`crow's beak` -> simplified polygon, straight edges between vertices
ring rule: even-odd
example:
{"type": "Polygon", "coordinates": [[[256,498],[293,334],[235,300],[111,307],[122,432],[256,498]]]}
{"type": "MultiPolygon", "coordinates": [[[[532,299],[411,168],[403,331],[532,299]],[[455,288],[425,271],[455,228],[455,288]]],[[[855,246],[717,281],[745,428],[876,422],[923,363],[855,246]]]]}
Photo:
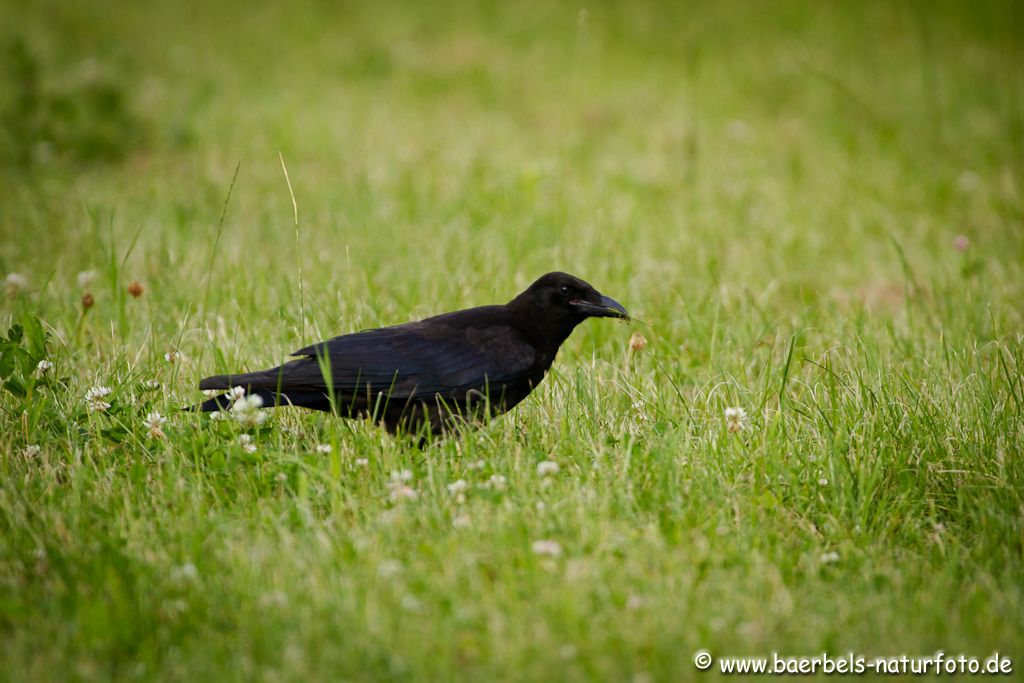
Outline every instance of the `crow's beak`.
{"type": "Polygon", "coordinates": [[[623,306],[609,297],[601,295],[598,303],[581,300],[573,300],[570,303],[575,309],[591,317],[612,317],[616,318],[629,319],[629,314],[623,306]]]}

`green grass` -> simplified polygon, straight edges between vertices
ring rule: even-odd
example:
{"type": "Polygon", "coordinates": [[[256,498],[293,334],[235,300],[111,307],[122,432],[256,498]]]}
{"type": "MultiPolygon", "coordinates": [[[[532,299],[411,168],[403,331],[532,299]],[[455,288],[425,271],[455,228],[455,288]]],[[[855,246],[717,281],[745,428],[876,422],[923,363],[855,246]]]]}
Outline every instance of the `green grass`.
{"type": "Polygon", "coordinates": [[[715,653],[1008,654],[1024,667],[1024,202],[1024,60],[1019,9],[1009,3],[713,3],[693,5],[512,3],[327,7],[316,4],[45,2],[0,7],[0,41],[21,47],[33,65],[1,86],[0,274],[23,273],[29,285],[0,304],[0,324],[30,323],[0,401],[0,678],[14,680],[689,680],[698,647],[715,653]],[[573,271],[622,303],[647,325],[589,321],[564,346],[545,384],[512,414],[421,452],[367,424],[281,410],[254,433],[255,454],[241,448],[238,426],[184,412],[200,376],[277,363],[295,348],[328,336],[509,298],[546,270],[573,271]],[[87,412],[83,394],[97,383],[114,389],[108,413],[87,412]],[[408,469],[418,498],[390,501],[390,473],[408,469]],[[95,305],[83,316],[76,273],[92,269],[95,305]],[[750,413],[748,430],[728,433],[722,411],[736,405],[750,413]],[[152,409],[167,415],[166,438],[151,438],[143,421],[152,409]],[[300,216],[297,236],[279,152],[286,161],[300,216]],[[556,540],[561,557],[535,555],[534,541],[556,540]],[[630,355],[626,342],[635,330],[649,338],[647,349],[630,355]],[[56,365],[42,381],[31,370],[43,354],[56,365]],[[470,484],[462,503],[446,487],[460,478],[470,484]],[[536,464],[550,457],[561,471],[541,478],[536,464]],[[503,491],[483,485],[495,474],[508,479],[503,491]],[[133,279],[146,287],[138,300],[126,293],[133,279]],[[50,335],[44,351],[34,317],[50,335]]]}

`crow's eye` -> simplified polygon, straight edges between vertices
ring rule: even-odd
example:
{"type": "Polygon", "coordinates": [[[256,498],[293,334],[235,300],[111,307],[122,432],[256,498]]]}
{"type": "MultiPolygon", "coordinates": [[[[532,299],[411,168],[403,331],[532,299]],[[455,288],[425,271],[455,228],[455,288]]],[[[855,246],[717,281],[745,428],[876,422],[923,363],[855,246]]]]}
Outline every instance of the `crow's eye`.
{"type": "Polygon", "coordinates": [[[568,285],[564,285],[559,288],[559,290],[560,294],[564,296],[568,296],[570,291],[568,285]]]}

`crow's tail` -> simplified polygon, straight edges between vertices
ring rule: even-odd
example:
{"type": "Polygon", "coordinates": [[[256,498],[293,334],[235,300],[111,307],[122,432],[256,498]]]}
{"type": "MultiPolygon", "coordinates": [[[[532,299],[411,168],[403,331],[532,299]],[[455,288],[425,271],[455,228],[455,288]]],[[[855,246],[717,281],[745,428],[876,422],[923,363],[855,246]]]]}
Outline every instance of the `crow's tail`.
{"type": "MultiPolygon", "coordinates": [[[[285,366],[268,370],[230,375],[218,375],[205,378],[200,381],[199,388],[203,390],[228,390],[237,387],[244,389],[247,397],[257,396],[262,399],[264,408],[291,405],[320,410],[330,410],[330,403],[327,395],[323,390],[309,387],[283,386],[282,375],[285,366]]],[[[189,409],[196,411],[209,412],[228,409],[232,407],[232,399],[222,395],[213,397],[189,409]]]]}
{"type": "MultiPolygon", "coordinates": [[[[288,390],[280,392],[263,389],[246,390],[246,397],[260,397],[263,406],[268,408],[291,405],[325,411],[331,410],[329,397],[323,391],[315,390],[288,390]]],[[[185,408],[187,411],[212,412],[231,409],[233,401],[228,396],[220,395],[206,400],[199,404],[185,408]]],[[[243,384],[235,384],[231,386],[246,386],[243,384]]]]}
{"type": "Polygon", "coordinates": [[[221,395],[204,401],[200,404],[186,407],[184,410],[202,412],[215,412],[221,410],[227,410],[231,408],[232,402],[227,396],[221,395]]]}
{"type": "Polygon", "coordinates": [[[258,384],[265,385],[268,379],[266,371],[263,372],[247,373],[232,375],[216,375],[205,378],[200,381],[199,386],[200,390],[227,390],[240,385],[248,391],[252,386],[258,384]]]}
{"type": "MultiPolygon", "coordinates": [[[[226,390],[236,387],[243,387],[247,396],[258,395],[264,401],[264,405],[272,406],[275,402],[273,399],[276,392],[254,390],[252,385],[258,383],[265,384],[266,378],[259,372],[234,375],[218,375],[205,378],[200,381],[199,387],[202,391],[226,390]]],[[[204,401],[200,404],[186,408],[186,410],[205,412],[210,412],[231,409],[232,399],[223,395],[219,395],[204,401]]]]}

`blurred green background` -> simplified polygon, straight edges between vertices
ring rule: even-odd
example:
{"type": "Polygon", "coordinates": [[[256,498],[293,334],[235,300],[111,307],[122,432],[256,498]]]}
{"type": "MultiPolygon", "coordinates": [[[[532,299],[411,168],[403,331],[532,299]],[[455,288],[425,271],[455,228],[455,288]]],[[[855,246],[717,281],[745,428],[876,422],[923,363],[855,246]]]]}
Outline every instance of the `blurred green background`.
{"type": "Polygon", "coordinates": [[[933,652],[1024,655],[1022,397],[1024,307],[1024,48],[1020,2],[323,3],[3,1],[0,10],[0,274],[7,278],[0,322],[40,317],[50,334],[55,383],[36,397],[0,397],[0,679],[685,680],[696,675],[691,653],[933,652]],[[552,376],[516,413],[422,455],[365,426],[289,412],[258,433],[258,454],[243,454],[232,431],[176,410],[196,399],[199,376],[267,365],[317,338],[510,298],[540,274],[555,268],[575,273],[623,303],[642,323],[584,325],[564,346],[552,376]],[[80,398],[95,383],[115,387],[115,415],[86,415],[80,398]],[[390,470],[411,469],[421,498],[403,505],[387,499],[390,470]],[[722,409],[744,405],[753,423],[740,439],[723,431],[722,409]],[[147,438],[141,419],[154,408],[169,417],[164,441],[147,438]],[[538,480],[535,464],[552,457],[562,468],[551,486],[538,480]],[[538,559],[531,542],[556,538],[565,555],[538,559]],[[453,501],[445,486],[463,477],[472,484],[468,502],[453,501]],[[650,338],[647,352],[630,355],[625,342],[633,330],[650,338]],[[479,488],[493,473],[510,480],[506,494],[479,488]],[[298,232],[280,158],[285,160],[298,208],[298,232]],[[163,383],[156,396],[136,389],[144,378],[163,383]],[[134,279],[146,288],[137,301],[125,293],[134,279]],[[76,274],[93,269],[96,280],[82,288],[76,274]],[[96,304],[82,313],[83,288],[96,304]]]}
{"type": "Polygon", "coordinates": [[[247,247],[264,244],[275,257],[259,263],[262,272],[293,271],[293,257],[271,249],[291,238],[290,203],[277,156],[281,151],[292,170],[313,277],[328,288],[343,276],[419,289],[436,280],[437,265],[471,260],[481,279],[453,266],[444,296],[462,299],[473,286],[486,299],[509,292],[555,263],[599,282],[626,274],[645,303],[682,292],[688,274],[717,280],[738,272],[754,291],[773,283],[788,293],[814,298],[836,288],[877,297],[900,273],[889,236],[896,235],[912,260],[951,261],[949,242],[961,232],[1011,265],[1021,256],[1019,175],[1022,152],[1020,8],[1014,3],[688,3],[599,5],[400,4],[64,3],[5,3],[6,83],[3,93],[5,158],[23,161],[5,168],[2,259],[6,270],[85,267],[97,223],[128,238],[145,225],[141,256],[186,278],[194,250],[206,255],[234,168],[241,168],[221,258],[245,262],[247,247]],[[31,244],[12,238],[33,231],[31,244]]]}

